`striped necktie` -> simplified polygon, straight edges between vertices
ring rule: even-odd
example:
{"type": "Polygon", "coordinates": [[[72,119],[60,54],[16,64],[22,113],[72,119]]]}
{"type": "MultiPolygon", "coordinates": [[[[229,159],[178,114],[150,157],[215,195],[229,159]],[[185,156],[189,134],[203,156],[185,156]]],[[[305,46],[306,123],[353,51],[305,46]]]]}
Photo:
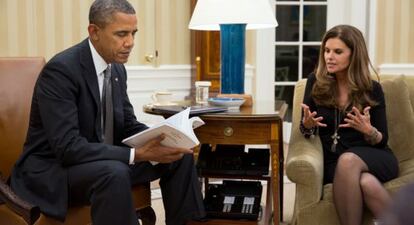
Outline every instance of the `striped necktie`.
{"type": "Polygon", "coordinates": [[[103,114],[102,118],[103,122],[103,137],[104,143],[109,144],[113,144],[113,106],[112,97],[111,76],[111,65],[108,65],[107,69],[104,72],[104,78],[102,96],[102,110],[103,114]]]}

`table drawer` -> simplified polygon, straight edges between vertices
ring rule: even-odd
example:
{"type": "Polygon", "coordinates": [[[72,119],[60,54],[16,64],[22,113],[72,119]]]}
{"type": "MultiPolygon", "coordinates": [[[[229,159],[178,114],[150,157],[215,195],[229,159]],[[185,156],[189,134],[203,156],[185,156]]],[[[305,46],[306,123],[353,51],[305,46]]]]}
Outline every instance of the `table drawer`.
{"type": "Polygon", "coordinates": [[[206,121],[206,124],[196,129],[195,130],[196,134],[199,139],[201,143],[220,144],[267,144],[271,143],[276,142],[279,136],[279,129],[277,123],[269,123],[269,121],[264,122],[260,121],[249,122],[247,121],[216,121],[206,121]]]}

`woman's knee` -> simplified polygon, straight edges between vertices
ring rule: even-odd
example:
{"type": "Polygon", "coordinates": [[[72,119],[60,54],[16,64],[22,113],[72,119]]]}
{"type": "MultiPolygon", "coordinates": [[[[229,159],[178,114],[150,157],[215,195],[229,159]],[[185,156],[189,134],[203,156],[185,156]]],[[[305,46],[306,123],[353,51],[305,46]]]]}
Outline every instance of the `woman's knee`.
{"type": "Polygon", "coordinates": [[[382,185],[377,178],[373,175],[367,172],[363,173],[362,172],[360,179],[360,183],[361,189],[365,196],[370,196],[374,195],[380,191],[383,188],[382,185]]]}
{"type": "Polygon", "coordinates": [[[357,169],[360,170],[364,169],[366,166],[366,165],[359,156],[351,152],[347,152],[342,154],[341,155],[338,159],[337,168],[337,170],[349,171],[357,169]]]}

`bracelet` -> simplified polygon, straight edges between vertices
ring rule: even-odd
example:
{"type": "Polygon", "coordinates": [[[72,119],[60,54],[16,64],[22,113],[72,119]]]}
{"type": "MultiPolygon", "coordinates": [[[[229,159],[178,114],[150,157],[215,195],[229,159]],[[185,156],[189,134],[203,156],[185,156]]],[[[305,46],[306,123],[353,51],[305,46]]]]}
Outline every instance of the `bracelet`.
{"type": "Polygon", "coordinates": [[[315,127],[310,128],[306,128],[302,122],[300,124],[300,130],[302,134],[303,134],[305,138],[309,138],[314,135],[316,130],[315,127]]]}
{"type": "Polygon", "coordinates": [[[376,141],[379,134],[379,132],[376,128],[372,126],[372,129],[369,135],[368,134],[368,139],[367,141],[372,144],[376,144],[376,141]]]}

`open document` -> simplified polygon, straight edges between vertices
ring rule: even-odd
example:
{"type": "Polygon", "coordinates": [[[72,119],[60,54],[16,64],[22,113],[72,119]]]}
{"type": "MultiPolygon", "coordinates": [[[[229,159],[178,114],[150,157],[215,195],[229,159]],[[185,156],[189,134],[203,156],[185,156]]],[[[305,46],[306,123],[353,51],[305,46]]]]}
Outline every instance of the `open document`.
{"type": "Polygon", "coordinates": [[[193,129],[205,124],[199,117],[195,117],[189,118],[190,108],[184,110],[153,126],[141,132],[127,138],[122,141],[126,145],[136,148],[140,147],[150,140],[162,134],[165,134],[165,139],[161,142],[164,146],[180,148],[184,148],[188,149],[193,148],[199,144],[199,141],[195,134],[193,129]]]}

